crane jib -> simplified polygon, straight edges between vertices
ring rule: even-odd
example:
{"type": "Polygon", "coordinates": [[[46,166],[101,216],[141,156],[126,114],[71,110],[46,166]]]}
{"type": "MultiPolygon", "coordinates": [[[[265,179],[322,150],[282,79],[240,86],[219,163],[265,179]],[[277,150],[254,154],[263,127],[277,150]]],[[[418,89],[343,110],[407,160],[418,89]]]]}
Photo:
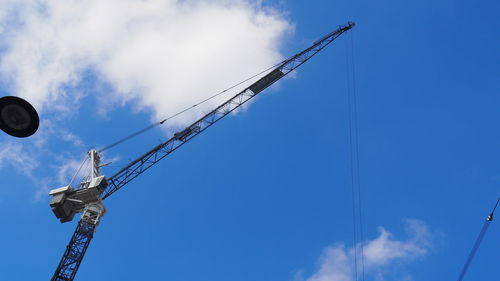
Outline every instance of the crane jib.
{"type": "Polygon", "coordinates": [[[53,276],[51,281],[72,281],[85,254],[87,248],[99,223],[100,218],[107,212],[102,201],[187,142],[256,96],[261,92],[307,61],[336,39],[340,35],[353,27],[354,23],[350,22],[343,26],[323,37],[307,48],[284,61],[273,70],[201,118],[173,136],[165,142],[160,144],[127,165],[114,175],[107,179],[99,174],[100,162],[99,152],[95,150],[89,151],[93,172],[90,179],[82,181],[80,189],[74,189],[69,186],[52,190],[50,193],[53,197],[50,205],[56,216],[63,222],[70,221],[76,213],[82,213],[79,223],[53,276]]]}
{"type": "Polygon", "coordinates": [[[152,149],[130,163],[108,179],[108,185],[102,194],[102,199],[105,199],[172,152],[228,114],[254,97],[268,87],[288,74],[311,58],[332,42],[343,33],[349,30],[354,26],[354,22],[348,22],[348,24],[340,27],[334,31],[323,37],[307,48],[285,60],[269,73],[204,116],[181,131],[175,134],[172,138],[152,149]]]}

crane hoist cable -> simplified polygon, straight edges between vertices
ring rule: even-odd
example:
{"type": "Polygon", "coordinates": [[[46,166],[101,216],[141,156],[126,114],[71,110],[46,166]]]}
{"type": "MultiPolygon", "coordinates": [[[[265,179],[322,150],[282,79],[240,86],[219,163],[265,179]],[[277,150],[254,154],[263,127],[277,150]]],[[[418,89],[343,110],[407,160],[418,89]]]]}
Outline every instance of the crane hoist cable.
{"type": "Polygon", "coordinates": [[[471,250],[467,259],[457,280],[458,281],[462,281],[477,251],[481,244],[484,237],[485,236],[490,224],[493,220],[494,216],[494,213],[500,201],[500,197],[499,197],[496,202],[490,214],[489,214],[484,222],[480,232],[471,250]]]}
{"type": "Polygon", "coordinates": [[[163,125],[167,121],[176,117],[196,107],[225,93],[242,84],[247,82],[252,79],[257,77],[273,69],[282,64],[285,60],[280,62],[252,76],[247,78],[244,80],[209,97],[199,102],[176,113],[166,118],[156,122],[123,138],[113,143],[98,150],[98,152],[102,152],[107,150],[118,145],[158,126],[163,125]]]}
{"type": "Polygon", "coordinates": [[[350,40],[346,40],[346,44],[347,50],[346,54],[347,66],[347,83],[348,89],[347,93],[348,109],[348,136],[350,160],[352,211],[353,237],[354,243],[354,268],[355,280],[365,280],[364,247],[363,240],[364,242],[363,223],[361,190],[359,157],[358,126],[358,101],[356,85],[353,32],[349,33],[350,40]],[[358,250],[360,263],[358,265],[358,250]],[[357,273],[361,267],[361,274],[357,273]]]}

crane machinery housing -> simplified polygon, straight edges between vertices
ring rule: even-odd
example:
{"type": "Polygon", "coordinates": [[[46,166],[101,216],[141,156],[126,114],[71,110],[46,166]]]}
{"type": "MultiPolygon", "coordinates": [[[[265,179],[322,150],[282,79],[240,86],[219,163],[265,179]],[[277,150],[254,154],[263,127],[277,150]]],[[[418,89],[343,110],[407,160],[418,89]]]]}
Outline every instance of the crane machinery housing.
{"type": "Polygon", "coordinates": [[[95,231],[102,217],[106,212],[103,201],[119,189],[190,140],[211,126],[219,120],[244,104],[277,81],[304,63],[332,42],[343,33],[349,30],[354,26],[354,22],[348,22],[347,25],[342,26],[313,43],[310,47],[285,60],[264,76],[254,83],[184,129],[174,134],[171,138],[155,147],[127,165],[111,177],[107,178],[100,173],[101,159],[99,152],[93,149],[88,152],[91,166],[90,175],[84,178],[77,188],[66,186],[52,190],[48,193],[52,196],[50,207],[57,218],[63,223],[72,221],[76,214],[82,213],[76,229],[50,281],[73,281],[95,231]]]}

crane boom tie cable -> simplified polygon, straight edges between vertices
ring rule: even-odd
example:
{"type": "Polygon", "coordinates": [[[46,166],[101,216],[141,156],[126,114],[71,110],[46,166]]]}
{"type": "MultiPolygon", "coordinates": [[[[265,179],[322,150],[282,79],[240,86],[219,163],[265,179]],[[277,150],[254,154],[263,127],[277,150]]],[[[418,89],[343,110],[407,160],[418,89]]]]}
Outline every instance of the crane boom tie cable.
{"type": "Polygon", "coordinates": [[[458,281],[462,281],[475,255],[477,251],[480,246],[485,235],[491,222],[492,220],[493,222],[494,213],[500,201],[500,196],[497,200],[495,205],[491,212],[487,217],[475,242],[459,276],[457,280],[458,281]]]}
{"type": "Polygon", "coordinates": [[[68,186],[72,186],[71,185],[80,172],[80,171],[85,164],[89,159],[88,157],[85,157],[78,169],[70,181],[70,184],[69,182],[68,186]]]}
{"type": "Polygon", "coordinates": [[[221,95],[234,88],[252,79],[268,71],[277,67],[285,62],[286,60],[280,62],[252,76],[226,89],[203,100],[174,114],[160,121],[154,123],[146,127],[123,138],[97,151],[102,152],[107,150],[118,145],[143,133],[163,124],[167,121],[180,115],[196,107],[197,106],[202,104],[221,95]]]}

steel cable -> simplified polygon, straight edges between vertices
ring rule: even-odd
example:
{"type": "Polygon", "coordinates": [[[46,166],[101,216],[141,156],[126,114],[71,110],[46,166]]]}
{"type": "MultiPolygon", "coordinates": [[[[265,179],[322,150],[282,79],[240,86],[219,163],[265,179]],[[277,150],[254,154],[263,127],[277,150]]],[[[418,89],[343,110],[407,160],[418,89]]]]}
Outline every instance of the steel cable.
{"type": "Polygon", "coordinates": [[[362,207],[360,174],[358,131],[358,100],[356,88],[356,80],[355,71],[353,34],[351,31],[350,36],[350,41],[346,41],[347,51],[347,56],[348,90],[347,97],[349,110],[348,111],[348,138],[350,150],[351,190],[352,202],[353,224],[354,253],[355,279],[357,281],[359,277],[358,274],[359,266],[361,269],[360,279],[365,281],[364,248],[363,240],[364,242],[363,224],[362,207]],[[358,262],[358,250],[360,254],[360,267],[358,262]]]}
{"type": "Polygon", "coordinates": [[[98,152],[102,152],[107,150],[118,145],[143,133],[163,124],[167,121],[180,115],[208,101],[217,97],[238,86],[272,69],[274,69],[285,62],[286,60],[280,62],[252,76],[226,89],[203,100],[174,114],[160,121],[154,123],[121,139],[105,147],[98,150],[98,152]]]}
{"type": "Polygon", "coordinates": [[[493,209],[486,219],[476,240],[473,246],[459,276],[457,280],[458,281],[462,281],[475,255],[483,240],[484,236],[485,236],[491,222],[492,220],[493,222],[494,213],[500,201],[500,198],[498,198],[495,205],[493,209]]]}

